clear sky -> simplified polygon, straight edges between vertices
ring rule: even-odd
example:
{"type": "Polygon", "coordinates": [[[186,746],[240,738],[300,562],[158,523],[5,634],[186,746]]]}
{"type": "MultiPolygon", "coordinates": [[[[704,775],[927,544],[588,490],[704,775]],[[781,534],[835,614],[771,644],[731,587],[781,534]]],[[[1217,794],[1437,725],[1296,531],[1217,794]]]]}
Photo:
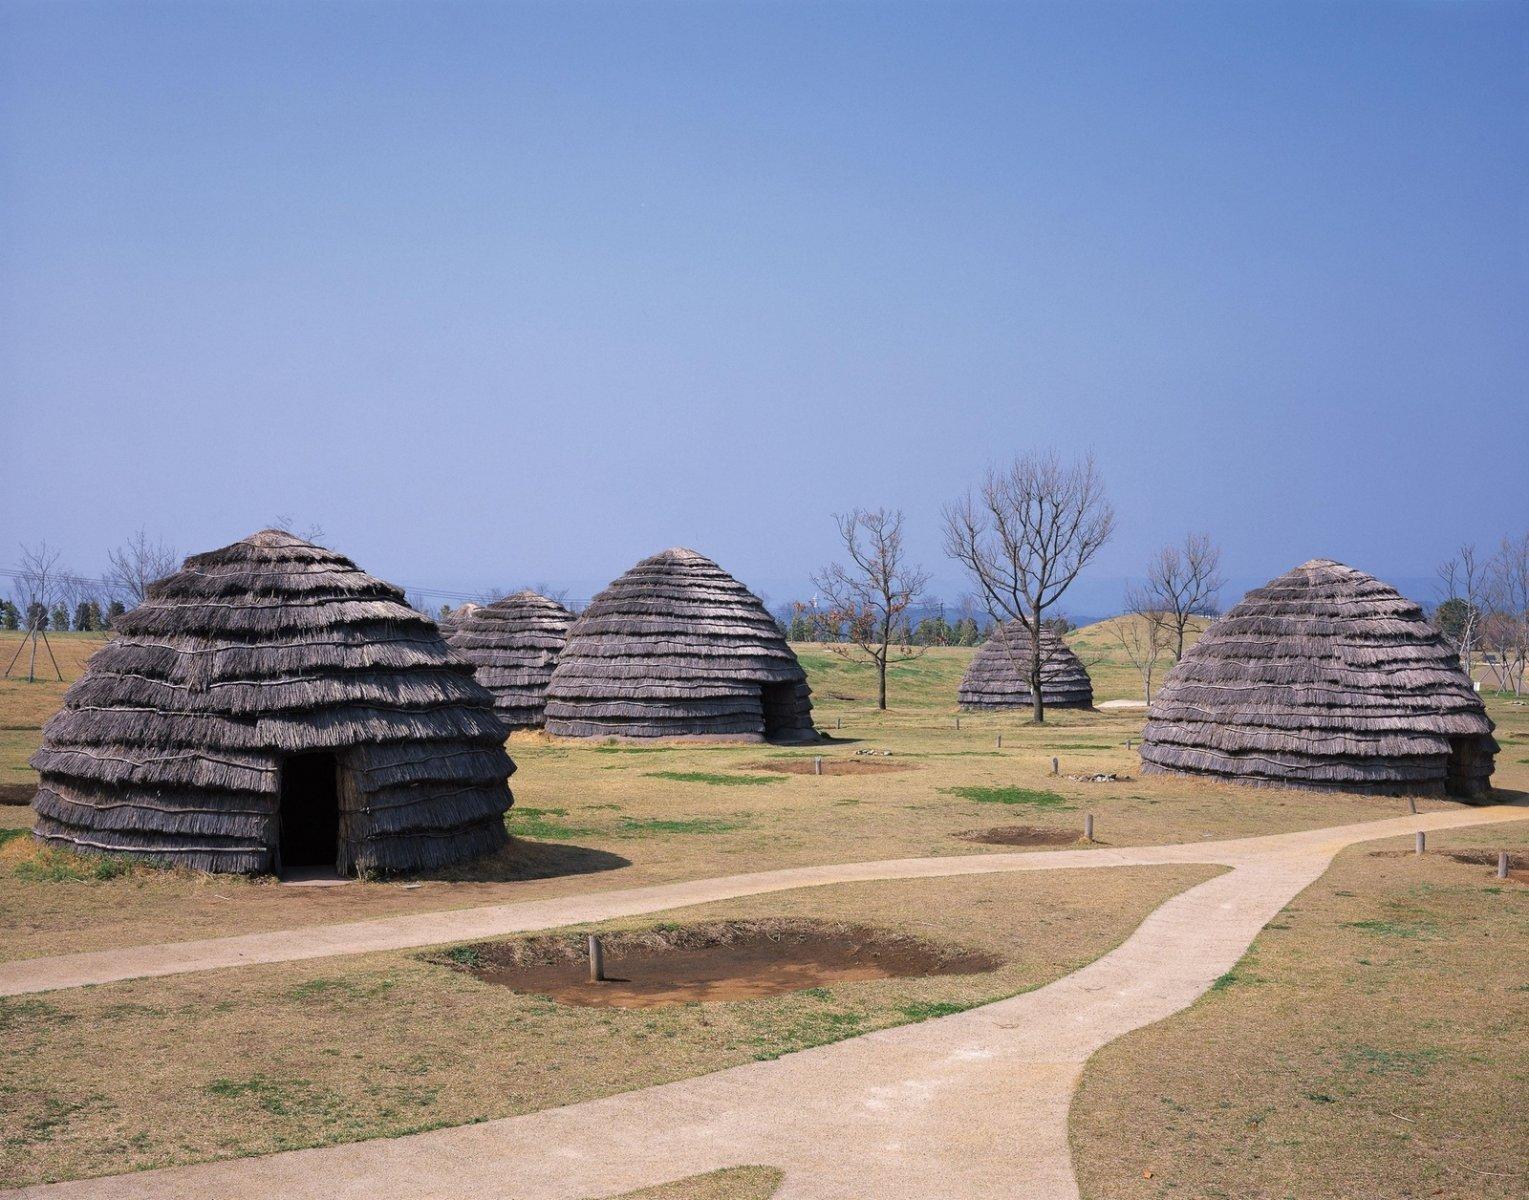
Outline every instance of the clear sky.
{"type": "Polygon", "coordinates": [[[221,545],[289,513],[384,578],[461,589],[542,581],[588,591],[671,543],[699,548],[778,602],[835,553],[830,513],[856,504],[905,508],[915,551],[953,599],[962,585],[939,551],[938,510],[994,460],[1043,447],[1096,452],[1121,519],[1078,607],[1091,610],[1161,542],[1204,527],[1225,546],[1229,574],[1248,586],[1311,556],[1335,556],[1406,586],[1466,539],[1491,543],[1529,518],[1529,6],[1517,3],[1015,4],[0,3],[0,564],[14,563],[16,542],[47,537],[83,573],[140,525],[188,552],[221,545]]]}

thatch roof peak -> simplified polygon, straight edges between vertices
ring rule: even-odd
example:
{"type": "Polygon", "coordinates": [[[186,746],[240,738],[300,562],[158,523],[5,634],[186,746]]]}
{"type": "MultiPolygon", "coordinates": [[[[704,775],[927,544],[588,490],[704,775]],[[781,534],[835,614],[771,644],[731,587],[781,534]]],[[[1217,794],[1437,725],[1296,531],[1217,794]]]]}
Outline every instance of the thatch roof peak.
{"type": "Polygon", "coordinates": [[[698,563],[717,567],[716,562],[700,552],[688,547],[674,546],[650,557],[645,562],[654,563],[666,561],[688,563],[698,563]]]}
{"type": "Polygon", "coordinates": [[[1351,566],[1324,559],[1307,562],[1250,592],[1215,623],[1172,669],[1150,707],[1142,745],[1143,769],[1227,777],[1245,782],[1390,793],[1452,794],[1471,799],[1486,797],[1497,745],[1483,704],[1455,655],[1426,620],[1420,607],[1386,584],[1351,566]]]}
{"type": "Polygon", "coordinates": [[[314,543],[298,537],[287,531],[275,528],[268,528],[253,533],[234,544],[244,544],[261,548],[281,548],[299,546],[315,549],[323,549],[314,543]]]}
{"type": "Polygon", "coordinates": [[[556,601],[527,589],[454,616],[448,641],[453,651],[474,666],[477,681],[493,693],[497,713],[511,730],[542,726],[547,686],[574,616],[556,601]]]}

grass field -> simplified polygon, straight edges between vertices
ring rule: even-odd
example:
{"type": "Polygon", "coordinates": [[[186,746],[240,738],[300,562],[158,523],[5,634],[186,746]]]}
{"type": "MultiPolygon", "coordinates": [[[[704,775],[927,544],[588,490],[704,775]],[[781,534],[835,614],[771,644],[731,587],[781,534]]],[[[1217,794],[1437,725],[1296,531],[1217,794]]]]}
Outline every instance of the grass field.
{"type": "MultiPolygon", "coordinates": [[[[571,1009],[483,984],[412,954],[377,955],[118,984],[5,1002],[0,1010],[9,1052],[0,1066],[0,1103],[16,1116],[0,1181],[14,1183],[362,1138],[522,1111],[704,1071],[978,1003],[1053,979],[1117,943],[1151,907],[1207,870],[1163,868],[812,889],[664,914],[674,920],[795,915],[860,921],[999,952],[1006,964],[991,974],[847,983],[773,999],[646,1010],[571,1009]]],[[[329,890],[145,868],[40,851],[23,835],[0,846],[0,957],[13,958],[574,893],[788,865],[1009,851],[952,836],[988,826],[1027,824],[1079,833],[1086,812],[1106,845],[1193,841],[1375,819],[1407,811],[1397,799],[1236,788],[1176,779],[1075,782],[1067,774],[1136,773],[1141,711],[1057,712],[1039,729],[1017,714],[956,717],[955,689],[972,651],[941,648],[893,670],[890,712],[875,711],[872,673],[817,646],[801,646],[821,726],[835,739],[819,748],[603,745],[514,737],[517,845],[499,858],[424,880],[368,880],[329,890]],[[910,769],[882,774],[786,774],[767,769],[821,755],[852,770],[861,749],[893,752],[874,761],[910,769]]],[[[1448,849],[1498,844],[1501,833],[1477,831],[1435,837],[1424,860],[1352,850],[1260,938],[1247,962],[1192,1010],[1112,1045],[1092,1063],[1073,1117],[1085,1196],[1288,1196],[1512,1194],[1523,1126],[1503,1118],[1503,1097],[1524,1085],[1522,1062],[1504,1024],[1524,1001],[1508,971],[1525,957],[1524,888],[1443,856],[1448,849]]],[[[33,778],[24,763],[64,687],[0,680],[0,779],[25,788],[33,778]]],[[[1490,698],[1503,748],[1496,780],[1504,800],[1529,792],[1529,708],[1490,698]]],[[[1134,697],[1140,683],[1104,628],[1075,634],[1101,700],[1134,697]]],[[[678,1183],[650,1200],[769,1194],[769,1171],[678,1183]]],[[[53,642],[70,679],[100,638],[65,634],[53,642]]],[[[30,810],[0,807],[0,824],[23,832],[30,810]]]]}

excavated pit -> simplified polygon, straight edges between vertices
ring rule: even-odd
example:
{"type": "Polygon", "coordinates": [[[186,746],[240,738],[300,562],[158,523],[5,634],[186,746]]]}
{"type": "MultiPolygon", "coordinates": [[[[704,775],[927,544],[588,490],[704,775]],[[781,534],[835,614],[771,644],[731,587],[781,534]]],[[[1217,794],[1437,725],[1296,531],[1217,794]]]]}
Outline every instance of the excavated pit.
{"type": "Polygon", "coordinates": [[[1055,846],[1076,844],[1080,837],[1078,831],[1027,825],[1012,825],[964,831],[951,835],[963,840],[985,844],[1012,846],[1055,846]]]}
{"type": "MultiPolygon", "coordinates": [[[[918,769],[918,764],[864,758],[842,759],[824,757],[821,774],[835,776],[870,775],[912,771],[918,769]]],[[[752,769],[799,775],[817,775],[813,757],[771,760],[747,765],[752,769]]]]}
{"type": "Polygon", "coordinates": [[[956,946],[937,944],[893,931],[839,923],[776,919],[668,926],[602,935],[606,981],[591,983],[584,935],[559,935],[474,944],[429,957],[492,984],[578,1006],[638,1008],[693,1002],[737,1001],[784,994],[830,983],[894,978],[981,973],[996,969],[1002,961],[993,955],[956,946]]]}

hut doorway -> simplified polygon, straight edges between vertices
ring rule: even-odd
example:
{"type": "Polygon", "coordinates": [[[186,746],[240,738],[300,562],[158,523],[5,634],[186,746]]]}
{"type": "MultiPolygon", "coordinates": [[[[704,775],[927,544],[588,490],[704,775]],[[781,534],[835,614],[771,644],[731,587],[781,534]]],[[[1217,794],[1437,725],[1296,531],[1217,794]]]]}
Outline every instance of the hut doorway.
{"type": "Polygon", "coordinates": [[[762,684],[761,692],[761,705],[765,738],[770,738],[786,730],[794,729],[797,723],[796,683],[792,682],[762,684]]]}
{"type": "Polygon", "coordinates": [[[338,871],[339,828],[338,763],[334,753],[307,753],[290,756],[283,761],[281,771],[277,873],[285,875],[297,870],[320,868],[338,871]]]}

